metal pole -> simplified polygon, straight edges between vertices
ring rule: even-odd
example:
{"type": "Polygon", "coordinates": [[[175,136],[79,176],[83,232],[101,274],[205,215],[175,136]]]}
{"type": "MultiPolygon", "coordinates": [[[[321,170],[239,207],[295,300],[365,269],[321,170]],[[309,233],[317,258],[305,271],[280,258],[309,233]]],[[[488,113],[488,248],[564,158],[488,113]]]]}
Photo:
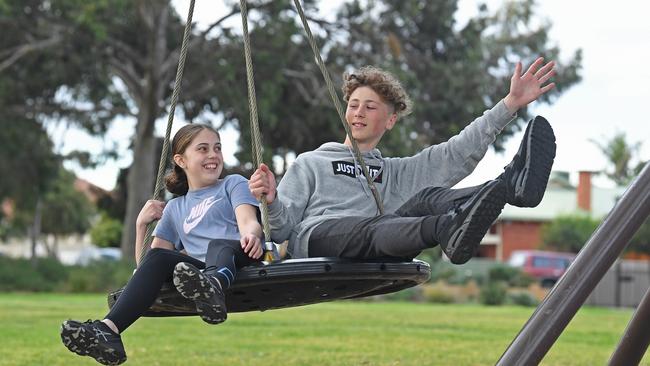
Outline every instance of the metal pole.
{"type": "Polygon", "coordinates": [[[642,172],[628,188],[619,201],[594,233],[567,271],[542,302],[499,360],[497,365],[537,365],[543,358],[603,276],[612,265],[650,212],[650,164],[646,164],[642,172]]]}
{"type": "Polygon", "coordinates": [[[624,334],[609,361],[609,366],[628,365],[638,365],[642,359],[650,343],[650,327],[647,326],[650,324],[650,287],[646,292],[634,315],[629,322],[624,334]]]}

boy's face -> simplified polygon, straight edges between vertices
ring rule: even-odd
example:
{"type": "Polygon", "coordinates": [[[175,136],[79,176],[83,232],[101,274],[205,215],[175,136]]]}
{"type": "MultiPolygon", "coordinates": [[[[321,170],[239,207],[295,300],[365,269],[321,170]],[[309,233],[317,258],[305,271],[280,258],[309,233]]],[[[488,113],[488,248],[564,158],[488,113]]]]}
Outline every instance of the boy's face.
{"type": "Polygon", "coordinates": [[[185,172],[187,176],[190,190],[203,188],[211,185],[217,182],[223,168],[223,158],[220,139],[215,133],[207,129],[204,129],[196,135],[192,141],[187,147],[183,154],[178,154],[173,157],[175,161],[185,172]]]}
{"type": "Polygon", "coordinates": [[[392,129],[396,122],[397,116],[392,107],[385,103],[382,97],[369,87],[365,86],[361,86],[354,90],[349,99],[346,112],[346,120],[351,129],[352,135],[356,140],[362,150],[367,151],[373,149],[379,142],[384,133],[388,130],[392,129]]]}

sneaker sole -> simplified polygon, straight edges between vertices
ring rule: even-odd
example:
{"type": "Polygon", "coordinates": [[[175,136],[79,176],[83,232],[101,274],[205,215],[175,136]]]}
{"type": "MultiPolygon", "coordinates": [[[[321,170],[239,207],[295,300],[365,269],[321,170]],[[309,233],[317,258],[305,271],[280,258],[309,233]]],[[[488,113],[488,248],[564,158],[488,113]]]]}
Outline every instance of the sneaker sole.
{"type": "Polygon", "coordinates": [[[478,203],[472,208],[464,222],[451,236],[447,244],[445,252],[453,264],[463,264],[473,257],[482,239],[492,224],[498,217],[505,205],[505,199],[506,189],[504,184],[499,183],[486,190],[480,198],[478,203]]]}
{"type": "Polygon", "coordinates": [[[82,356],[87,356],[91,357],[103,365],[119,365],[126,361],[127,358],[114,354],[114,350],[111,349],[107,350],[100,347],[97,339],[83,328],[79,322],[68,320],[61,325],[61,330],[60,334],[63,344],[72,352],[82,356]]]}
{"type": "Polygon", "coordinates": [[[195,302],[197,310],[197,312],[204,322],[211,324],[218,324],[224,322],[227,318],[227,314],[225,302],[220,302],[215,305],[212,301],[215,297],[219,298],[215,290],[209,282],[205,280],[202,274],[196,267],[190,266],[184,263],[178,263],[174,270],[173,282],[177,290],[182,296],[195,302]]]}
{"type": "Polygon", "coordinates": [[[527,140],[527,154],[530,158],[525,161],[523,179],[517,182],[513,203],[518,206],[529,207],[535,207],[540,203],[544,195],[552,167],[556,152],[556,139],[551,126],[544,117],[536,116],[531,125],[531,130],[527,140]]]}

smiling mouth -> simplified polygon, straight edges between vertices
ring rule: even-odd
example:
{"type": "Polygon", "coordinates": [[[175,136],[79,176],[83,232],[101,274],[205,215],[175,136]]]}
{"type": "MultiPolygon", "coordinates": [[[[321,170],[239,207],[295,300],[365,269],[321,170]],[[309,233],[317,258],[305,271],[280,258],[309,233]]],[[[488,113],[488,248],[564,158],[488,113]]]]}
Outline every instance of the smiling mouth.
{"type": "Polygon", "coordinates": [[[354,127],[358,127],[357,128],[368,126],[366,124],[359,122],[354,122],[350,124],[354,127]]]}
{"type": "Polygon", "coordinates": [[[212,170],[216,170],[218,165],[216,163],[212,163],[210,164],[206,164],[202,166],[206,169],[212,170]]]}

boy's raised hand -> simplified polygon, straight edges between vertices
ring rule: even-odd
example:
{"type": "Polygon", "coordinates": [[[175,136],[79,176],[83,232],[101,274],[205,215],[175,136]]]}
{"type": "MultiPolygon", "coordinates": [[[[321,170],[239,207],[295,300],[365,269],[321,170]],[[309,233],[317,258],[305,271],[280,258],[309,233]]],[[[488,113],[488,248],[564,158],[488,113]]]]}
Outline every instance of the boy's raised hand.
{"type": "Polygon", "coordinates": [[[274,175],[266,164],[261,164],[259,168],[254,172],[249,181],[249,188],[253,196],[259,201],[261,201],[261,197],[265,195],[267,203],[272,203],[276,196],[276,181],[274,175]]]}
{"type": "Polygon", "coordinates": [[[532,63],[526,72],[522,75],[522,65],[519,61],[516,65],[515,70],[511,79],[510,90],[507,96],[503,99],[509,111],[514,114],[518,110],[533,101],[537,99],[542,95],[555,87],[555,83],[550,83],[546,84],[550,78],[556,74],[554,67],[556,62],[552,61],[545,64],[543,57],[539,57],[532,63]]]}

